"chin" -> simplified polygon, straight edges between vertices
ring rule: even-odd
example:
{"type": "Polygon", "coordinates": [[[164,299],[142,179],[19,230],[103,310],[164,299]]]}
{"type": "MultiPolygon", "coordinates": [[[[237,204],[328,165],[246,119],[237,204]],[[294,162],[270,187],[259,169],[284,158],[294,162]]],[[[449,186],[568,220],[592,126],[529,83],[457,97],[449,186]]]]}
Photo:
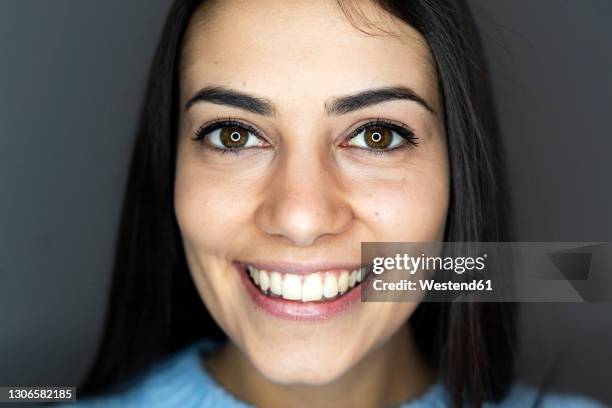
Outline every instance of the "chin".
{"type": "Polygon", "coordinates": [[[274,358],[270,360],[266,359],[262,361],[253,361],[254,365],[263,376],[274,383],[286,385],[305,385],[318,386],[332,383],[348,371],[353,364],[335,359],[325,358],[319,358],[312,356],[307,360],[296,361],[292,356],[279,355],[275,354],[274,358]],[[272,365],[271,361],[276,361],[272,365]]]}
{"type": "Polygon", "coordinates": [[[328,331],[311,327],[310,333],[303,332],[299,334],[300,339],[286,328],[277,332],[270,328],[266,337],[245,339],[243,351],[246,357],[259,373],[271,382],[287,385],[295,384],[308,385],[324,385],[335,381],[346,373],[363,357],[361,353],[366,345],[356,341],[353,336],[353,344],[347,344],[346,340],[350,340],[350,336],[338,333],[334,335],[328,331]],[[333,339],[345,339],[345,341],[338,342],[333,339]]]}

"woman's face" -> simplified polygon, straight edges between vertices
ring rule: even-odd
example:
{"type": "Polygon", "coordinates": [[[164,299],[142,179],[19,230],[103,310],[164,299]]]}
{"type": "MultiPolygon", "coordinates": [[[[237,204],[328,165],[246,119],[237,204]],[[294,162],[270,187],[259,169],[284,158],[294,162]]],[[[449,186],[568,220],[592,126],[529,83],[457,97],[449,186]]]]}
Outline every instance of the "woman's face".
{"type": "Polygon", "coordinates": [[[333,1],[254,1],[225,0],[194,15],[185,40],[180,69],[180,120],[175,191],[175,210],[193,280],[208,310],[249,361],[267,378],[278,383],[325,384],[337,378],[392,335],[414,311],[416,303],[361,303],[357,271],[360,267],[360,243],[367,241],[431,241],[443,239],[448,204],[449,182],[447,153],[440,99],[432,57],[422,37],[413,29],[367,3],[360,9],[369,22],[385,28],[386,33],[359,20],[351,24],[333,1]]]}

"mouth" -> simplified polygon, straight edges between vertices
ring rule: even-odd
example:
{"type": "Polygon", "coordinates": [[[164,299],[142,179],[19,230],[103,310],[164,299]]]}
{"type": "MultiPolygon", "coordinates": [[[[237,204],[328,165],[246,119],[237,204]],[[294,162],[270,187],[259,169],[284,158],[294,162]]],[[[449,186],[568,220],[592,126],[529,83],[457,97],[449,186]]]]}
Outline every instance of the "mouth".
{"type": "Polygon", "coordinates": [[[341,312],[346,310],[360,299],[361,283],[367,277],[368,269],[355,265],[331,266],[323,266],[319,268],[292,264],[282,264],[270,265],[236,262],[235,265],[239,272],[250,296],[258,308],[275,316],[295,320],[318,320],[327,319],[341,312]]]}

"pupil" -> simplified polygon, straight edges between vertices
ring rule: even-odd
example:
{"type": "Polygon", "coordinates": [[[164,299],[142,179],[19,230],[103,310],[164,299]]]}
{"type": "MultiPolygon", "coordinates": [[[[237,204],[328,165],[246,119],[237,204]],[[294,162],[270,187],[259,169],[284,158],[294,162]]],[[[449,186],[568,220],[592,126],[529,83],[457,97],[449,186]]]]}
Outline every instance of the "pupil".
{"type": "Polygon", "coordinates": [[[375,142],[379,142],[382,138],[381,134],[377,132],[376,132],[372,134],[372,140],[375,142]]]}
{"type": "Polygon", "coordinates": [[[236,142],[240,140],[241,136],[239,132],[232,132],[231,136],[230,137],[232,141],[236,142]]]}

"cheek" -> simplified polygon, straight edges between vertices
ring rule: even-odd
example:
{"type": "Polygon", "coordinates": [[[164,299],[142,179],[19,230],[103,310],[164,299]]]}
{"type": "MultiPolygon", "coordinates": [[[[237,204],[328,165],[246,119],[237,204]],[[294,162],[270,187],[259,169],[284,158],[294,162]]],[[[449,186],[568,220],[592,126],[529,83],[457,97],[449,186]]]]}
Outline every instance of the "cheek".
{"type": "Polygon", "coordinates": [[[445,229],[449,198],[449,186],[448,175],[445,162],[440,162],[439,167],[431,166],[417,170],[408,167],[401,177],[360,184],[356,184],[354,188],[354,201],[361,218],[375,239],[381,241],[408,242],[422,242],[442,240],[445,229]]]}
{"type": "Polygon", "coordinates": [[[230,250],[235,239],[250,219],[250,201],[244,199],[249,195],[248,183],[242,183],[238,180],[230,180],[222,173],[217,173],[203,170],[198,164],[185,159],[177,168],[174,197],[175,212],[182,235],[186,245],[194,247],[200,253],[225,253],[230,250]]]}
{"type": "Polygon", "coordinates": [[[208,310],[226,333],[238,333],[241,326],[240,313],[235,312],[249,306],[241,303],[243,299],[234,295],[240,291],[240,281],[230,271],[232,267],[228,261],[236,257],[236,252],[240,250],[240,246],[236,245],[249,222],[249,201],[244,199],[245,189],[250,184],[235,180],[229,180],[224,172],[211,170],[202,165],[201,158],[191,152],[183,152],[179,150],[175,180],[174,201],[175,212],[191,274],[197,289],[208,310]],[[235,301],[228,302],[228,298],[235,301]]]}
{"type": "Polygon", "coordinates": [[[384,233],[385,239],[392,239],[396,241],[419,242],[437,240],[441,239],[445,225],[448,203],[448,190],[446,186],[438,181],[431,181],[425,185],[421,180],[408,180],[383,189],[379,193],[377,202],[371,205],[376,209],[375,214],[371,217],[377,225],[376,229],[384,233]]]}

